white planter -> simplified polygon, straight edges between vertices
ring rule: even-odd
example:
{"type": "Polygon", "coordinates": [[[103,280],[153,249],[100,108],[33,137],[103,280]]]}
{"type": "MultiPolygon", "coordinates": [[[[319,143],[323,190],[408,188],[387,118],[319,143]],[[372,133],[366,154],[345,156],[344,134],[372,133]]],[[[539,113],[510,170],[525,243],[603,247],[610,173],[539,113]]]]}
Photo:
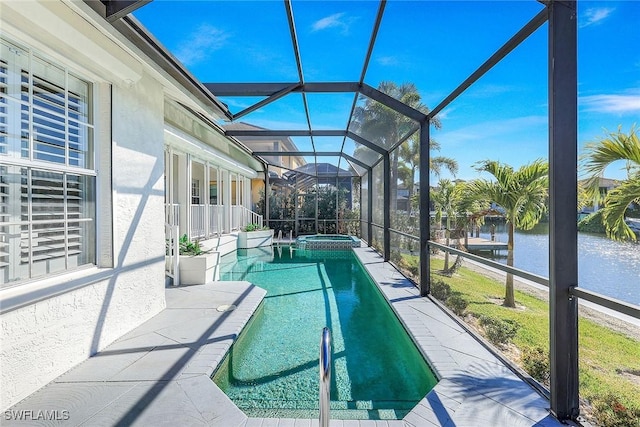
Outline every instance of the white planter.
{"type": "Polygon", "coordinates": [[[241,231],[238,234],[238,241],[237,241],[239,249],[246,249],[272,245],[273,239],[274,230],[271,229],[267,230],[262,230],[245,232],[241,231]]]}
{"type": "Polygon", "coordinates": [[[219,262],[219,252],[212,252],[200,255],[192,256],[181,255],[179,262],[179,274],[180,284],[183,285],[204,284],[213,281],[219,280],[219,270],[218,266],[219,262]]]}

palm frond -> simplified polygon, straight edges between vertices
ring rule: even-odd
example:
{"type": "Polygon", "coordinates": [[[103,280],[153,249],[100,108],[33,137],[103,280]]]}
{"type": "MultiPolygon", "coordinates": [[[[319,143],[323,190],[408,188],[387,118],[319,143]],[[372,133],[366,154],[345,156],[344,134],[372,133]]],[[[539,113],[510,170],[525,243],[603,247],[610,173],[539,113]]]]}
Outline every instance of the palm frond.
{"type": "Polygon", "coordinates": [[[582,167],[586,173],[592,176],[601,176],[609,165],[620,160],[629,162],[629,173],[640,167],[640,141],[634,124],[631,128],[629,134],[623,133],[620,127],[617,132],[608,133],[608,137],[589,143],[585,147],[585,151],[581,156],[582,167]]]}
{"type": "Polygon", "coordinates": [[[640,173],[633,178],[623,182],[621,185],[608,192],[605,198],[605,205],[603,209],[603,221],[608,236],[616,240],[636,240],[636,235],[626,223],[624,214],[626,210],[631,203],[640,203],[640,173]]]}
{"type": "Polygon", "coordinates": [[[546,210],[545,202],[548,194],[548,164],[544,161],[539,159],[529,164],[523,166],[516,171],[511,166],[492,160],[486,160],[476,163],[476,168],[481,171],[490,172],[494,177],[496,181],[475,180],[470,183],[470,190],[478,196],[497,204],[505,210],[506,219],[517,228],[528,230],[538,223],[546,210]]]}
{"type": "Polygon", "coordinates": [[[437,156],[435,157],[431,157],[430,160],[431,162],[430,167],[436,176],[439,176],[443,166],[445,168],[454,176],[458,173],[458,162],[454,159],[448,157],[442,156],[437,156]]]}

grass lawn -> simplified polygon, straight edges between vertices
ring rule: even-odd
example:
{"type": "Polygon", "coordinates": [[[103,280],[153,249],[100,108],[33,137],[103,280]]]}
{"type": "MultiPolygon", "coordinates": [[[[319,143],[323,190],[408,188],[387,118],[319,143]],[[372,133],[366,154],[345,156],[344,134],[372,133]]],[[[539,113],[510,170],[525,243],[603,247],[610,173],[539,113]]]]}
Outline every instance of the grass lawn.
{"type": "MultiPolygon", "coordinates": [[[[581,398],[588,401],[598,424],[608,426],[619,426],[640,427],[640,342],[584,318],[579,319],[579,346],[580,392],[581,398]]],[[[484,316],[514,321],[520,326],[512,341],[523,356],[537,346],[545,350],[544,355],[548,354],[549,342],[549,325],[548,302],[517,290],[515,294],[518,308],[511,309],[501,306],[500,301],[504,296],[504,283],[484,276],[469,269],[462,267],[450,278],[432,274],[432,281],[440,279],[451,287],[452,293],[465,299],[469,303],[464,314],[478,318],[484,316]]],[[[431,258],[431,267],[434,273],[443,268],[443,259],[431,258]]],[[[513,361],[522,366],[522,359],[513,361]]],[[[514,359],[521,359],[515,351],[514,359]]],[[[411,264],[415,260],[405,260],[411,264]]]]}

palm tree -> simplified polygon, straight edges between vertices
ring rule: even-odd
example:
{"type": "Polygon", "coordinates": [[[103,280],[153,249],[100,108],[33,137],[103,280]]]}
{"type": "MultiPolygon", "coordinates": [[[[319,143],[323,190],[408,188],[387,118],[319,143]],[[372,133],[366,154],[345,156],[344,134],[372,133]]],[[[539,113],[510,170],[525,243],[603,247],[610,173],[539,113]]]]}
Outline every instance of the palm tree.
{"type": "MultiPolygon", "coordinates": [[[[441,179],[438,184],[438,187],[432,190],[430,196],[436,211],[436,222],[441,222],[442,215],[446,213],[446,245],[449,246],[450,242],[450,238],[451,220],[456,218],[458,202],[460,201],[461,197],[460,186],[447,179],[441,179]]],[[[445,250],[444,270],[448,270],[449,266],[449,252],[445,250]]]]}
{"type": "MultiPolygon", "coordinates": [[[[363,97],[365,101],[363,106],[356,106],[353,121],[350,125],[359,135],[380,146],[388,149],[397,142],[413,128],[414,123],[411,119],[380,103],[370,98],[363,97]]],[[[377,90],[386,94],[417,110],[428,113],[428,108],[421,103],[421,97],[414,83],[404,83],[398,86],[395,82],[384,81],[379,84],[377,90]]],[[[439,127],[439,121],[431,123],[439,127]]]]}
{"type": "Polygon", "coordinates": [[[478,234],[480,226],[484,224],[484,217],[491,214],[494,215],[498,213],[497,211],[491,208],[491,204],[489,201],[476,198],[466,187],[470,183],[463,181],[457,181],[456,184],[460,190],[460,195],[457,204],[458,213],[460,220],[459,226],[470,230],[471,234],[475,229],[478,234]]]}
{"type": "Polygon", "coordinates": [[[590,181],[591,192],[594,196],[598,196],[598,183],[606,168],[613,163],[620,160],[625,162],[627,173],[627,179],[622,181],[620,185],[607,193],[604,197],[604,205],[602,212],[603,223],[608,236],[617,240],[634,240],[638,238],[625,221],[625,212],[632,203],[640,204],[640,140],[634,124],[628,134],[622,133],[620,126],[617,132],[610,132],[606,138],[585,145],[585,153],[582,157],[584,170],[591,176],[590,181]]]}
{"type": "MultiPolygon", "coordinates": [[[[508,244],[507,265],[513,267],[514,229],[530,230],[539,222],[546,210],[545,204],[548,193],[548,163],[542,160],[538,160],[514,170],[511,166],[490,160],[486,160],[477,163],[477,171],[490,173],[496,179],[492,181],[479,179],[467,183],[467,190],[473,198],[495,203],[503,209],[508,228],[508,244]]],[[[515,302],[512,273],[507,273],[504,306],[509,307],[515,307],[515,302]]]]}
{"type": "MultiPolygon", "coordinates": [[[[364,105],[355,107],[353,120],[350,125],[357,134],[383,148],[389,149],[416,126],[414,121],[379,102],[365,97],[364,105]]],[[[409,106],[426,114],[430,110],[421,103],[421,97],[414,83],[404,83],[398,86],[395,82],[384,81],[379,84],[377,89],[409,106]]],[[[398,158],[395,153],[391,153],[391,182],[395,183],[398,179],[398,158]]],[[[395,204],[391,207],[394,211],[397,198],[396,187],[392,186],[391,202],[395,204]]],[[[367,152],[371,150],[357,149],[353,156],[359,158],[359,152],[367,152]]],[[[436,128],[440,128],[440,122],[436,119],[430,121],[436,128]]]]}
{"type": "MultiPolygon", "coordinates": [[[[399,147],[398,155],[403,164],[398,166],[399,177],[409,191],[408,198],[410,202],[413,198],[413,191],[416,173],[419,169],[420,158],[419,153],[420,149],[419,138],[416,134],[399,147]]],[[[443,167],[447,169],[454,177],[458,170],[458,164],[456,160],[448,157],[440,156],[430,157],[429,169],[439,178],[443,167]]],[[[439,143],[431,139],[429,143],[430,150],[440,150],[439,143]]],[[[409,203],[409,216],[411,213],[411,203],[409,203]]]]}

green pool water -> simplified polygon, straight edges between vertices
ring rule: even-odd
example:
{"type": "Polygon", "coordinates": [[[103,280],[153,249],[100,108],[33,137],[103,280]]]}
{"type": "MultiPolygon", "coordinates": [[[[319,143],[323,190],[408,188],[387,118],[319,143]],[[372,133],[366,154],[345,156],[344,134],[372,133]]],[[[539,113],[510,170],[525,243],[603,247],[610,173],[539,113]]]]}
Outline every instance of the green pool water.
{"type": "Polygon", "coordinates": [[[214,381],[247,415],[252,417],[313,418],[318,416],[319,371],[318,362],[321,331],[325,325],[331,329],[333,349],[331,393],[331,417],[337,419],[402,419],[437,383],[434,375],[382,296],[351,251],[295,251],[285,247],[247,250],[223,257],[222,280],[247,280],[267,290],[267,297],[214,376],[214,381]]]}

